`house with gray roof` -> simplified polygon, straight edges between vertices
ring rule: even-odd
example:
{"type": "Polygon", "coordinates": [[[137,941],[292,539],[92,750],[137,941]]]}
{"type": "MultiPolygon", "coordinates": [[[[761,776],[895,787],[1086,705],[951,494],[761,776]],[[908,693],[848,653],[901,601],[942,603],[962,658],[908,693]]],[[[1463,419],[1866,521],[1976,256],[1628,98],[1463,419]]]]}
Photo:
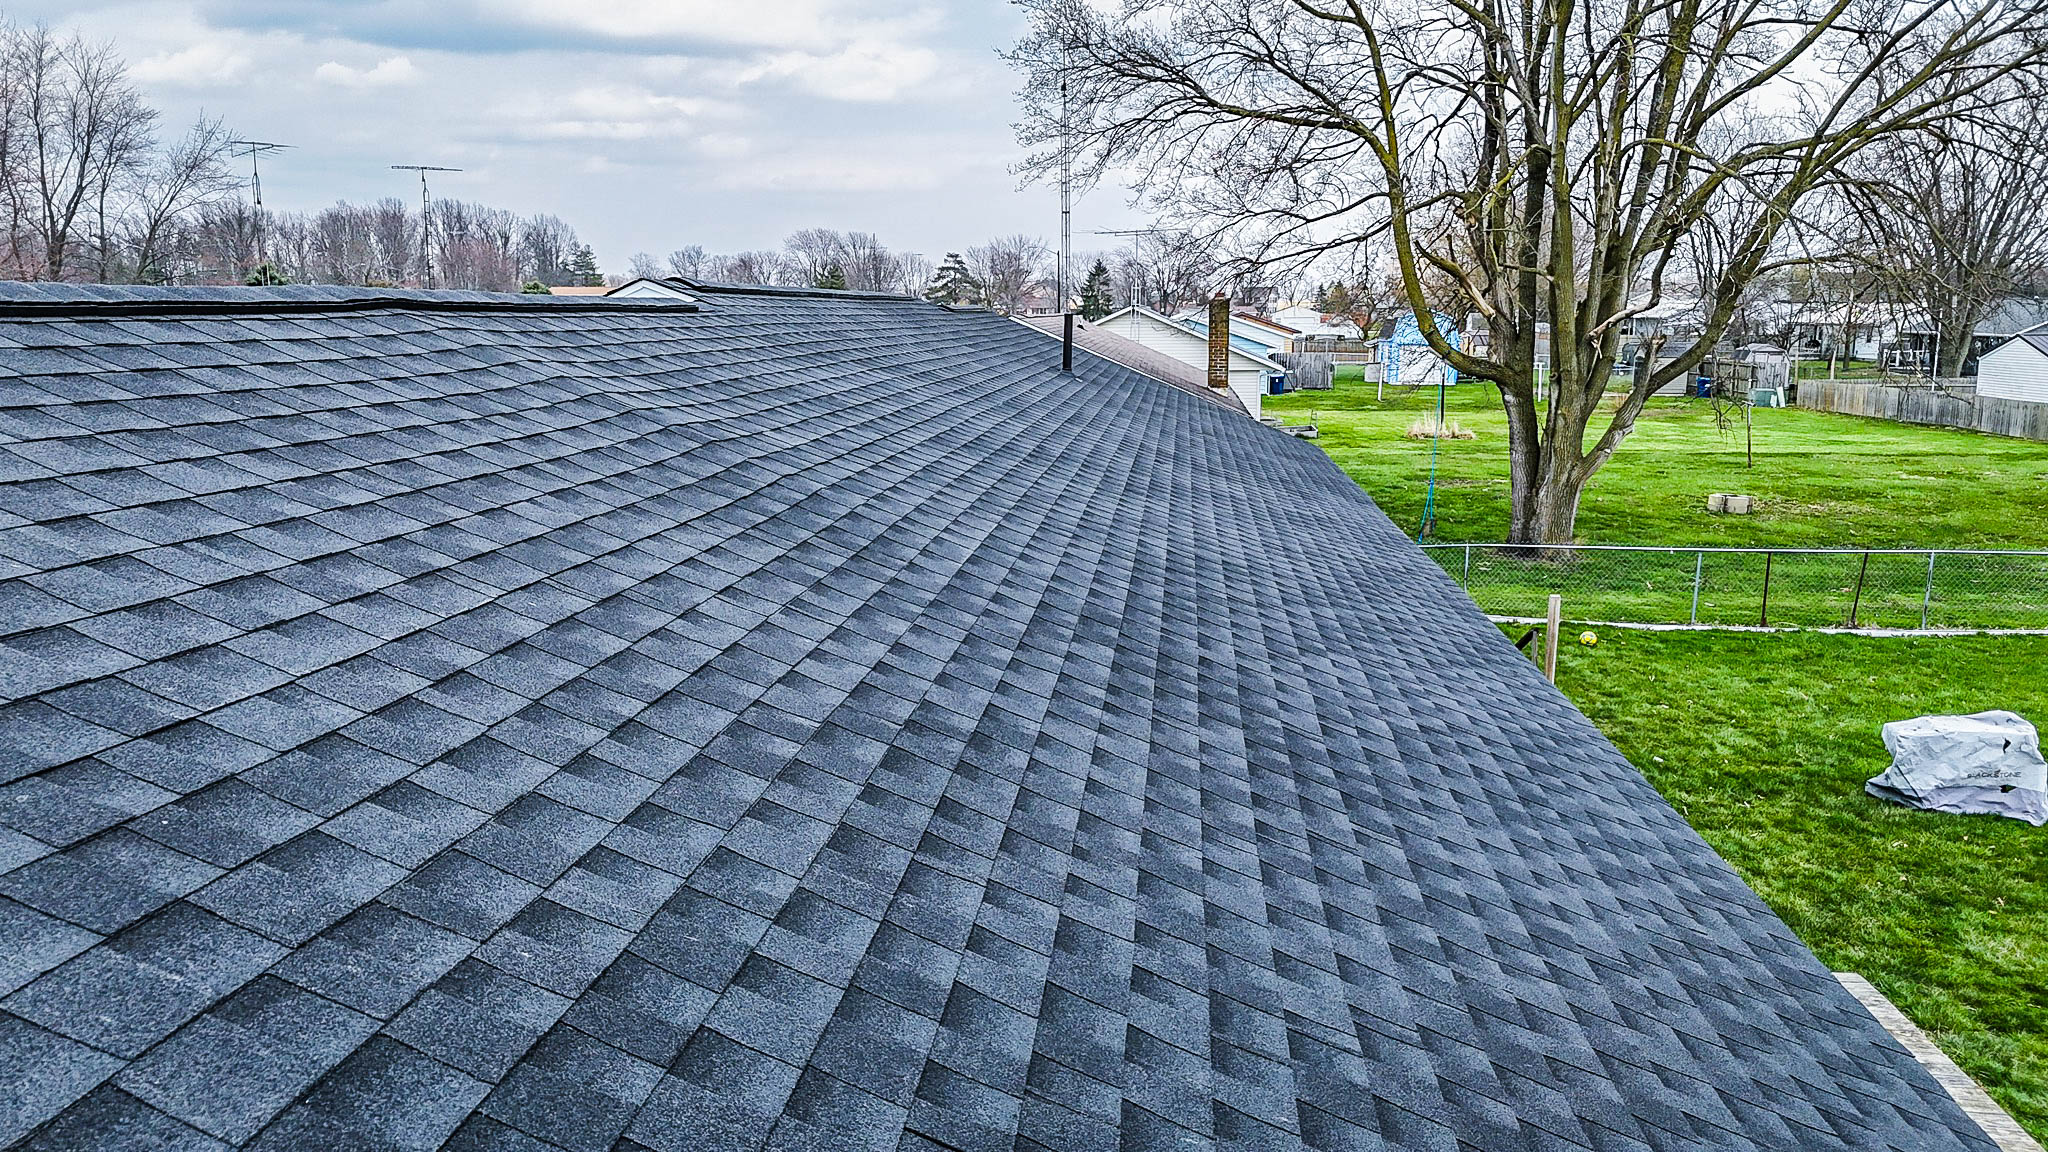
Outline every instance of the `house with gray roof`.
{"type": "MultiPolygon", "coordinates": [[[[1163,382],[1195,395],[1200,395],[1249,415],[1237,393],[1232,389],[1210,387],[1204,371],[1179,359],[1074,316],[1072,320],[1073,341],[1076,347],[1157,381],[1163,382]]],[[[1066,315],[1016,317],[1018,322],[1057,339],[1066,340],[1066,315]]]]}
{"type": "Polygon", "coordinates": [[[690,284],[690,302],[331,290],[0,288],[0,1085],[0,1146],[29,1149],[903,1150],[1990,1150],[1986,1136],[1652,788],[1329,459],[1311,445],[1084,350],[1064,373],[1053,341],[1010,320],[897,298],[690,284]]]}

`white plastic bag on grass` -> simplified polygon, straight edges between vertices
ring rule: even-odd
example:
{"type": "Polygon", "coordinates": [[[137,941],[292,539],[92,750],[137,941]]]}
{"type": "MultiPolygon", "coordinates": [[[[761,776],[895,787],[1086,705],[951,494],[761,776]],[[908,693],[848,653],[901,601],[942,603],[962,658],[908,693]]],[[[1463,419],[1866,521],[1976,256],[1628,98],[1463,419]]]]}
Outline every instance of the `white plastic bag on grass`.
{"type": "Polygon", "coordinates": [[[1882,736],[1894,762],[1884,773],[1866,782],[1869,794],[1912,807],[1961,814],[1993,814],[2022,819],[2038,827],[2048,822],[2048,763],[2044,763],[2036,729],[2022,717],[2007,711],[1989,711],[1967,716],[1925,716],[1883,725],[1882,736]]]}

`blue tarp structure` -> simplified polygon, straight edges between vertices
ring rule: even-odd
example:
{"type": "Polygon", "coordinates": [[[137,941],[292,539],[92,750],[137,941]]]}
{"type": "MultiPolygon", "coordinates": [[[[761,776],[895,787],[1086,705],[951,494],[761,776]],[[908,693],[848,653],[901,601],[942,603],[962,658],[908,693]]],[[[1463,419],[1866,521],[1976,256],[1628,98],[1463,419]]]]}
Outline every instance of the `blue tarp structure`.
{"type": "MultiPolygon", "coordinates": [[[[1440,384],[1457,384],[1456,370],[1449,365],[1432,349],[1423,335],[1417,317],[1411,313],[1400,318],[1383,344],[1386,384],[1414,387],[1434,387],[1440,384]]],[[[1435,313],[1435,321],[1439,330],[1447,335],[1453,347],[1463,347],[1450,317],[1435,313]]]]}

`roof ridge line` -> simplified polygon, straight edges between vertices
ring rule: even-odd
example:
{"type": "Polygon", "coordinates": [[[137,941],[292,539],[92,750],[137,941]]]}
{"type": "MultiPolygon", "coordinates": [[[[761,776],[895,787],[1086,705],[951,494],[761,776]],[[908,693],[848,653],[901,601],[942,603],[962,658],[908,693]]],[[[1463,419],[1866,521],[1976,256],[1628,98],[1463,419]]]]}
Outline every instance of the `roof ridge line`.
{"type": "Polygon", "coordinates": [[[392,311],[463,312],[625,312],[655,310],[694,313],[702,310],[693,302],[644,298],[572,297],[556,298],[536,295],[528,299],[437,299],[408,296],[371,296],[318,299],[243,298],[239,299],[157,298],[34,300],[0,298],[0,320],[22,317],[79,316],[149,316],[314,314],[318,313],[392,311]]]}
{"type": "Polygon", "coordinates": [[[659,278],[663,282],[678,285],[686,290],[698,292],[792,298],[892,301],[908,303],[931,303],[920,298],[891,292],[757,284],[736,284],[671,276],[659,278]]]}

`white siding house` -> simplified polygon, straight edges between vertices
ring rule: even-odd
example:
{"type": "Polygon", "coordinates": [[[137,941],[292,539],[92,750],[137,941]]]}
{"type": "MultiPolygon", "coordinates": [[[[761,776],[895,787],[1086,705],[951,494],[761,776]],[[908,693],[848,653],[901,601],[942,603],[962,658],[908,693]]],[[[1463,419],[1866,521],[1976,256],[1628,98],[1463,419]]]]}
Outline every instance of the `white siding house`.
{"type": "MultiPolygon", "coordinates": [[[[1206,373],[1208,361],[1208,342],[1206,337],[1154,311],[1140,307],[1129,307],[1102,320],[1098,327],[1162,353],[1206,373]]],[[[1285,374],[1286,369],[1272,360],[1232,347],[1230,354],[1229,387],[1251,416],[1260,416],[1262,399],[1270,379],[1285,374]]]]}
{"type": "Polygon", "coordinates": [[[2048,403],[2048,325],[2017,335],[1981,357],[1978,366],[1977,384],[1979,397],[2021,400],[2048,403]]]}
{"type": "Polygon", "coordinates": [[[667,299],[690,302],[696,299],[672,281],[647,278],[637,278],[606,293],[610,297],[667,299]]]}

